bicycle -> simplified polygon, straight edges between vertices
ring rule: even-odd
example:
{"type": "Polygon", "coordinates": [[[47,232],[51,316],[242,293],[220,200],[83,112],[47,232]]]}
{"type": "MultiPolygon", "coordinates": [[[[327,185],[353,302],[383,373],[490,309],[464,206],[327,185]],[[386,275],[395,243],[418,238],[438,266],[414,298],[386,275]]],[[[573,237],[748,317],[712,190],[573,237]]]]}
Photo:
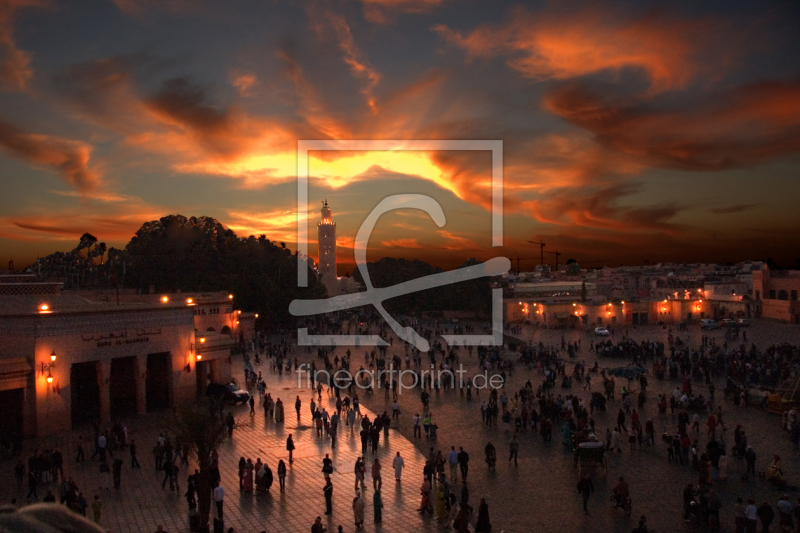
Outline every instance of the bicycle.
{"type": "Polygon", "coordinates": [[[622,507],[624,511],[626,516],[631,516],[632,508],[632,503],[631,498],[621,498],[616,494],[612,494],[611,499],[611,503],[613,508],[617,508],[622,507]]]}

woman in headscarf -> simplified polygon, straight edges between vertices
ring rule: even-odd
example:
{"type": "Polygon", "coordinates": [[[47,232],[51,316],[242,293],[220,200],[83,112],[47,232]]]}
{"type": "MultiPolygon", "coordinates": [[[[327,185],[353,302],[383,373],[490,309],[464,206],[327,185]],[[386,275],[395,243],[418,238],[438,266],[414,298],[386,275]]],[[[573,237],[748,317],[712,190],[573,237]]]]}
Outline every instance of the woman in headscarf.
{"type": "Polygon", "coordinates": [[[374,522],[378,523],[382,521],[382,511],[383,505],[381,495],[381,490],[377,489],[374,493],[373,501],[374,507],[374,522]]]}
{"type": "Polygon", "coordinates": [[[275,422],[284,422],[284,409],[282,401],[278,397],[275,404],[275,422]]]}
{"type": "Polygon", "coordinates": [[[264,482],[265,490],[269,492],[274,479],[272,471],[268,465],[264,462],[262,469],[264,473],[264,482]]]}
{"type": "Polygon", "coordinates": [[[481,498],[478,513],[478,517],[477,522],[475,528],[475,533],[490,533],[492,529],[490,522],[489,516],[488,505],[483,497],[481,498]]]}
{"type": "Polygon", "coordinates": [[[446,500],[445,488],[443,483],[439,483],[437,487],[436,498],[435,510],[437,519],[442,519],[449,515],[448,514],[446,500]]]}
{"type": "Polygon", "coordinates": [[[244,468],[243,472],[243,476],[242,483],[244,492],[252,492],[254,483],[254,468],[251,460],[248,459],[244,468]]]}
{"type": "Polygon", "coordinates": [[[356,490],[355,497],[352,504],[354,515],[355,525],[357,529],[363,527],[364,517],[364,513],[365,505],[363,497],[361,497],[360,491],[356,490]]]}
{"type": "Polygon", "coordinates": [[[785,479],[782,470],[782,466],[780,457],[776,454],[775,454],[772,462],[766,471],[766,479],[770,482],[777,486],[781,486],[785,485],[785,479]]]}

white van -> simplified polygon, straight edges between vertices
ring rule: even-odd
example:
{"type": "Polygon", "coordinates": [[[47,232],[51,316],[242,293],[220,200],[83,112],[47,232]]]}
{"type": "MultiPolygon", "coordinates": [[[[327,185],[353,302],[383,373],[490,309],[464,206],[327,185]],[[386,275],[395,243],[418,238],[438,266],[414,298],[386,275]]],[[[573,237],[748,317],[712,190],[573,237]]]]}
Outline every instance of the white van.
{"type": "Polygon", "coordinates": [[[719,325],[716,320],[710,319],[701,319],[701,329],[716,329],[720,326],[719,325]]]}

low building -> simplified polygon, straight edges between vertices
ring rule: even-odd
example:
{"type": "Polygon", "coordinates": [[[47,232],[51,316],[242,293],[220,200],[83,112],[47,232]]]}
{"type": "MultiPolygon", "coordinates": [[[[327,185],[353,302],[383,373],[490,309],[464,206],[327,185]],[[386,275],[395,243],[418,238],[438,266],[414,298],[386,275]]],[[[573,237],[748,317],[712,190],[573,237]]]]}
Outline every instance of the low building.
{"type": "Polygon", "coordinates": [[[47,435],[97,420],[103,423],[137,414],[165,409],[194,399],[204,392],[209,381],[228,382],[231,376],[231,352],[241,333],[252,328],[253,314],[244,319],[233,307],[231,294],[223,293],[152,295],[139,295],[127,293],[63,291],[59,293],[0,297],[0,343],[4,348],[0,356],[0,430],[30,436],[47,435]]]}
{"type": "Polygon", "coordinates": [[[767,270],[753,271],[753,293],[754,315],[756,316],[788,323],[800,323],[800,301],[798,301],[798,293],[800,289],[800,270],[767,270]]]}

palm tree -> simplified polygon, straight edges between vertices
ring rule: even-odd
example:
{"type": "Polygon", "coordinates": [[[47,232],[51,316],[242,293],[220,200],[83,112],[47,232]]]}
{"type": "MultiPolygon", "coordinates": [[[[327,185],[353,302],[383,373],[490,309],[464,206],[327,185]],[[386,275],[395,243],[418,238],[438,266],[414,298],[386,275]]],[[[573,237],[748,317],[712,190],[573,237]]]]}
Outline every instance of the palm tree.
{"type": "MultiPolygon", "coordinates": [[[[97,238],[89,233],[87,232],[80,237],[79,244],[76,250],[80,253],[81,250],[86,249],[88,250],[93,244],[97,242],[97,238]]],[[[89,253],[87,250],[87,258],[89,257],[89,253]]]]}

